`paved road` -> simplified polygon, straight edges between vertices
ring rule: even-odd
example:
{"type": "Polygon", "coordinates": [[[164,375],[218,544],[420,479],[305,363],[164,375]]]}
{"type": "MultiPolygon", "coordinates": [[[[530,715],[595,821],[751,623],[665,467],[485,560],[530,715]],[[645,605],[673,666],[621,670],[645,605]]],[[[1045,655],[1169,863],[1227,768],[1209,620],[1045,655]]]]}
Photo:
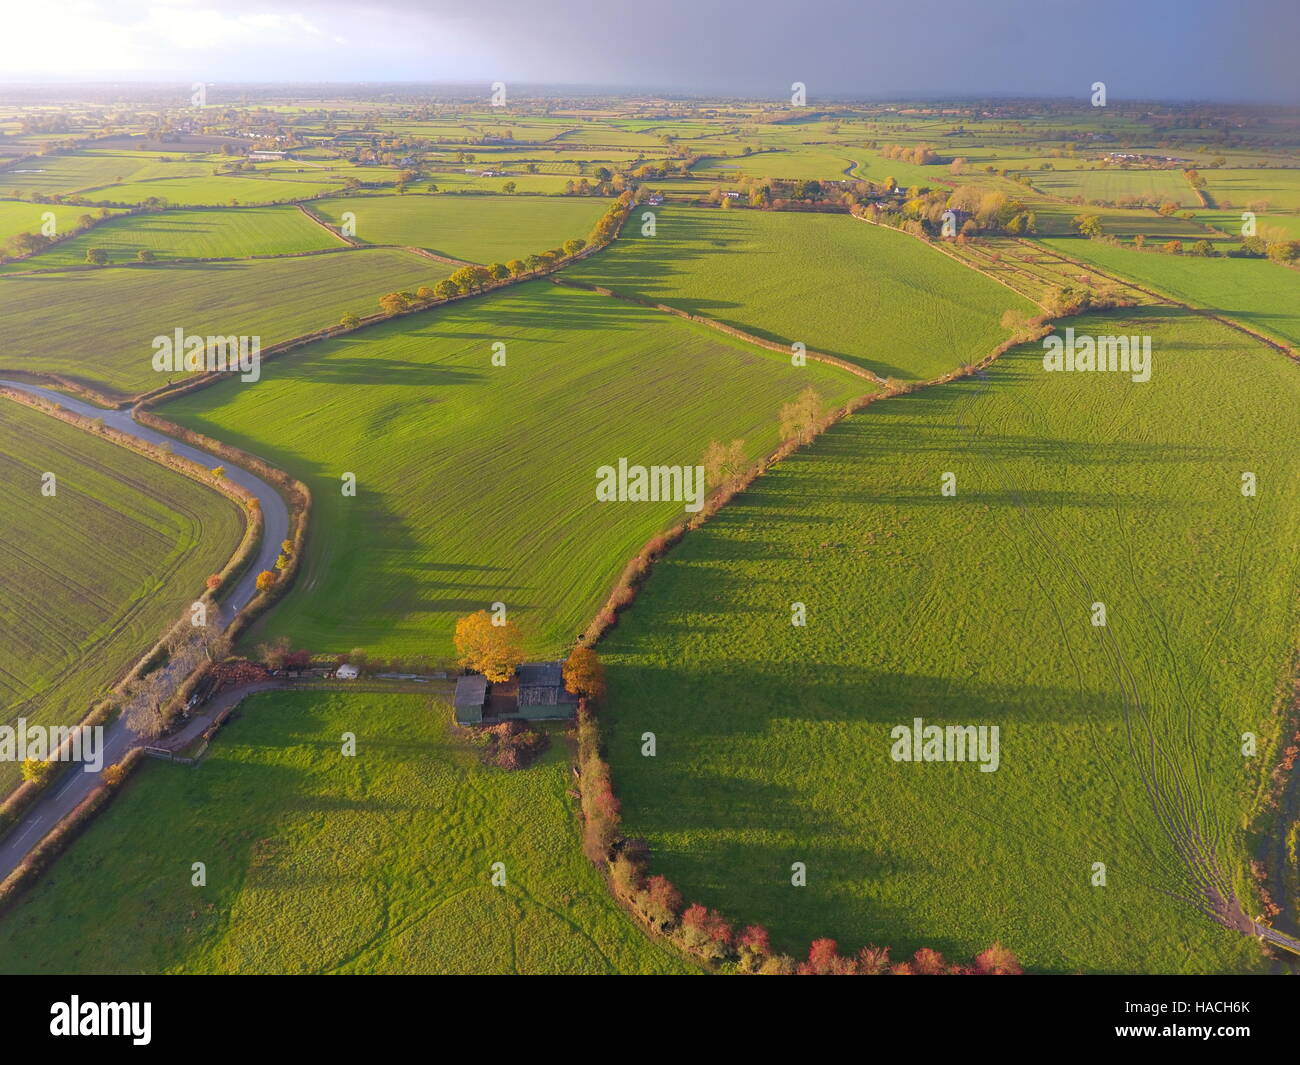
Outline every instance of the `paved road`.
{"type": "MultiPolygon", "coordinates": [[[[0,379],[0,384],[50,400],[79,415],[99,419],[116,430],[154,444],[168,444],[174,453],[190,459],[209,469],[225,464],[228,479],[253,493],[259,501],[264,522],[264,532],[255,561],[222,602],[228,616],[232,616],[254,597],[257,572],[273,568],[283,540],[289,537],[289,515],[286,503],[271,485],[251,473],[136,422],[129,411],[106,410],[46,388],[17,381],[0,379]]],[[[0,841],[0,880],[4,879],[59,820],[84,800],[99,783],[100,773],[86,773],[81,765],[75,765],[49,788],[0,841]]],[[[104,766],[119,762],[133,748],[144,743],[119,717],[104,727],[104,766]]],[[[185,726],[182,734],[196,736],[228,704],[224,695],[203,708],[203,712],[185,726]]],[[[241,697],[255,689],[241,689],[227,694],[241,697]]]]}

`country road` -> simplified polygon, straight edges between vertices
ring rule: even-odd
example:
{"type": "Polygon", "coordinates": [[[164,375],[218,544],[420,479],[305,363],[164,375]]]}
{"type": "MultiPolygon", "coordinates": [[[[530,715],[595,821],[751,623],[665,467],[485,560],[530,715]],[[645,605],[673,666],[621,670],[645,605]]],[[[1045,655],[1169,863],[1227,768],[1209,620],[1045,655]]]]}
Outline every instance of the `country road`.
{"type": "MultiPolygon", "coordinates": [[[[209,469],[225,465],[227,479],[250,491],[259,501],[264,523],[262,540],[253,563],[222,602],[228,617],[232,616],[253,598],[257,573],[273,568],[283,540],[289,537],[289,514],[287,504],[271,485],[240,467],[232,466],[203,451],[136,423],[129,411],[106,410],[46,388],[17,381],[0,379],[0,384],[51,401],[78,415],[100,420],[116,430],[153,444],[167,444],[175,454],[191,459],[209,469]]],[[[99,782],[99,772],[85,772],[81,765],[74,765],[48,788],[0,840],[0,881],[8,876],[54,825],[89,795],[99,782]]],[[[119,717],[104,727],[104,767],[119,762],[133,748],[145,744],[119,717]]],[[[225,707],[224,696],[213,700],[169,742],[192,740],[225,707]]],[[[226,694],[242,698],[248,688],[226,694]]]]}

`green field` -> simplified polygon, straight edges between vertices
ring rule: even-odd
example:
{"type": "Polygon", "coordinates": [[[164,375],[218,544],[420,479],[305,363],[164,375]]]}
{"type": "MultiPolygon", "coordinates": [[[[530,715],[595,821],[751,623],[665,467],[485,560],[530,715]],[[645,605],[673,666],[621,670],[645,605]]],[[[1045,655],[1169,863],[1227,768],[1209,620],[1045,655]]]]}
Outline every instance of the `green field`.
{"type": "Polygon", "coordinates": [[[1201,172],[1206,179],[1208,191],[1220,206],[1231,205],[1240,209],[1260,200],[1267,201],[1272,208],[1293,212],[1300,211],[1300,169],[1259,169],[1221,170],[1207,169],[1201,172]]]}
{"type": "Polygon", "coordinates": [[[355,236],[367,243],[421,247],[441,255],[479,263],[504,262],[559,246],[569,238],[587,239],[595,223],[610,205],[608,199],[582,197],[551,198],[498,196],[457,197],[407,194],[402,196],[376,196],[321,200],[311,206],[334,224],[340,224],[345,211],[354,214],[355,236]]]}
{"type": "Polygon", "coordinates": [[[551,751],[535,766],[515,773],[481,765],[467,740],[450,735],[448,703],[417,695],[274,693],[251,697],[196,769],[147,761],[105,817],[98,818],[0,927],[0,971],[14,973],[689,973],[675,954],[651,942],[618,907],[578,844],[566,740],[556,731],[551,751]],[[191,865],[205,862],[207,886],[191,887],[191,865]],[[340,755],[341,733],[356,734],[356,756],[340,755]],[[495,862],[505,864],[505,886],[489,883],[495,862]]]}
{"type": "Polygon", "coordinates": [[[1068,199],[1078,196],[1087,201],[1098,201],[1114,204],[1131,195],[1159,201],[1168,201],[1187,207],[1199,206],[1199,201],[1181,170],[1123,170],[1116,167],[1090,170],[1061,170],[1032,172],[1033,186],[1048,195],[1068,199]]]}
{"type": "Polygon", "coordinates": [[[634,210],[619,240],[606,251],[570,268],[565,275],[658,301],[785,343],[802,342],[810,349],[844,357],[884,377],[924,380],[983,357],[1006,336],[999,323],[1004,309],[1035,310],[1027,301],[912,237],[843,216],[669,207],[656,209],[656,236],[642,236],[644,207],[634,210]]]}
{"type": "Polygon", "coordinates": [[[1285,343],[1300,344],[1300,273],[1264,260],[1176,255],[1113,246],[1084,239],[1049,239],[1041,242],[1060,253],[1134,280],[1196,306],[1213,310],[1285,343]]]}
{"type": "Polygon", "coordinates": [[[0,192],[5,195],[64,194],[108,183],[128,180],[152,167],[158,167],[158,153],[101,150],[39,156],[0,172],[0,192]]]}
{"type": "Polygon", "coordinates": [[[343,313],[376,314],[380,296],[396,289],[413,289],[446,276],[452,268],[402,250],[366,249],[303,257],[219,263],[172,264],[0,277],[0,369],[63,374],[116,393],[135,394],[158,388],[168,379],[154,370],[152,339],[181,327],[188,333],[260,336],[262,347],[338,323],[343,313]]]}
{"type": "Polygon", "coordinates": [[[764,923],[781,949],[802,951],[813,936],[830,935],[851,951],[872,940],[906,953],[928,944],[961,959],[999,938],[1033,969],[1048,972],[1204,972],[1258,968],[1258,948],[1199,913],[1185,853],[1172,844],[1168,824],[1182,817],[1202,844],[1216,848],[1222,882],[1243,891],[1250,798],[1277,760],[1274,698],[1297,634],[1300,500],[1300,368],[1218,323],[1175,311],[1147,310],[1073,321],[1081,331],[1153,335],[1152,380],[1139,385],[1118,374],[1044,374],[1040,345],[1005,356],[986,375],[875,404],[768,474],[669,555],[602,647],[610,682],[607,739],[627,834],[650,839],[656,870],[735,921],[764,923]],[[893,761],[891,729],[917,718],[945,725],[998,725],[1001,767],[893,761]],[[1245,760],[1238,749],[1247,730],[1261,738],[1258,757],[1245,760]],[[790,887],[792,862],[807,863],[808,887],[790,887]],[[1259,496],[1242,497],[1241,471],[1257,473],[1259,496]],[[642,733],[656,733],[658,756],[641,757],[642,733]],[[943,472],[956,473],[957,496],[939,495],[943,472]],[[792,627],[792,602],[806,604],[807,627],[792,627]],[[1090,885],[1096,861],[1107,864],[1107,886],[1090,885]],[[1106,604],[1106,627],[1092,625],[1094,602],[1106,604]]]}
{"type": "Polygon", "coordinates": [[[227,208],[219,210],[190,210],[131,216],[99,224],[93,230],[58,244],[42,254],[5,267],[7,271],[85,264],[87,250],[99,247],[107,252],[111,265],[135,261],[140,250],[152,251],[160,260],[179,258],[216,258],[287,254],[343,246],[339,239],[291,205],[256,208],[227,208]]]}
{"type": "Polygon", "coordinates": [[[225,382],[161,406],[161,415],[252,451],[309,483],[314,494],[313,533],[295,586],[259,629],[321,652],[363,646],[374,655],[451,655],[451,628],[457,616],[504,601],[537,651],[560,652],[584,629],[625,563],[649,537],[682,512],[682,503],[596,502],[596,469],[626,456],[631,464],[694,465],[711,439],[745,439],[752,455],[777,445],[779,406],[809,383],[837,402],[869,390],[870,382],[819,363],[793,369],[786,358],[655,311],[539,280],[311,346],[268,366],[256,388],[225,382]],[[491,366],[492,344],[505,343],[507,366],[491,366]],[[356,474],[356,497],[341,495],[343,473],[356,474]]]}
{"type": "MultiPolygon", "coordinates": [[[[242,536],[242,515],[225,497],[147,459],[10,400],[0,398],[0,488],[6,500],[0,521],[0,724],[11,725],[20,716],[38,725],[69,724],[81,719],[90,708],[202,591],[204,578],[225,566],[242,536]],[[42,474],[55,474],[55,496],[41,495],[42,474]]],[[[0,760],[0,795],[18,783],[19,764],[0,760]]]]}
{"type": "Polygon", "coordinates": [[[320,181],[304,177],[289,178],[214,175],[143,180],[97,186],[82,193],[91,202],[138,204],[153,198],[159,198],[174,206],[212,206],[270,204],[307,199],[340,187],[341,180],[331,180],[327,172],[320,181]]]}
{"type": "Polygon", "coordinates": [[[45,213],[52,213],[55,217],[56,234],[68,231],[75,227],[82,216],[88,214],[97,215],[98,209],[92,208],[13,201],[0,201],[0,254],[4,253],[4,246],[10,238],[22,232],[42,233],[45,213]]]}

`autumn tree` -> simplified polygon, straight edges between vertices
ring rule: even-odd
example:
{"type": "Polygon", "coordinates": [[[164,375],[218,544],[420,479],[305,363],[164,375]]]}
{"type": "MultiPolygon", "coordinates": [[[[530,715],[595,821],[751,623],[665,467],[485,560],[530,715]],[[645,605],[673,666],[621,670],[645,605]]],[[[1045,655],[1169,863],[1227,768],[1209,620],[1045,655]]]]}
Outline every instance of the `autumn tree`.
{"type": "Polygon", "coordinates": [[[440,299],[446,300],[458,295],[460,290],[456,284],[449,279],[443,279],[434,286],[434,294],[440,299]]]}
{"type": "Polygon", "coordinates": [[[815,388],[808,386],[791,402],[783,405],[780,412],[781,437],[785,440],[797,440],[801,445],[810,442],[820,427],[824,416],[824,410],[822,398],[815,388]]]}
{"type": "Polygon", "coordinates": [[[985,975],[1021,975],[1023,971],[1015,954],[996,941],[992,946],[976,956],[975,961],[975,969],[977,973],[985,975]]]}
{"type": "Polygon", "coordinates": [[[745,443],[743,439],[735,439],[728,446],[716,440],[710,442],[704,454],[701,464],[704,469],[706,485],[711,489],[721,486],[730,486],[737,482],[746,468],[745,443]]]}
{"type": "Polygon", "coordinates": [[[496,625],[487,610],[481,610],[459,619],[456,624],[454,638],[459,665],[480,672],[492,682],[508,681],[523,658],[522,647],[522,634],[515,623],[508,620],[496,625]]]}
{"type": "Polygon", "coordinates": [[[396,292],[391,292],[382,296],[379,302],[382,310],[387,314],[391,315],[396,314],[407,309],[408,305],[408,301],[402,293],[396,292]]]}
{"type": "Polygon", "coordinates": [[[584,645],[577,645],[571,651],[563,667],[563,677],[566,690],[576,695],[583,695],[593,699],[603,698],[605,691],[603,668],[595,649],[584,645]]]}
{"type": "Polygon", "coordinates": [[[260,572],[257,576],[255,584],[258,591],[264,591],[270,588],[276,583],[277,577],[276,572],[269,570],[265,570],[260,572]]]}

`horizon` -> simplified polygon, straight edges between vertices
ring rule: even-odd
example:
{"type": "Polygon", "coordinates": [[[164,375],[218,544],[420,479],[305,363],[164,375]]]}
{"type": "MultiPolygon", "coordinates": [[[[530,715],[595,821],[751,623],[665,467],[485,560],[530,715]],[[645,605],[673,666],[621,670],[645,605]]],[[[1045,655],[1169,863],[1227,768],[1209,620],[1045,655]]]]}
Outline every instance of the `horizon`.
{"type": "Polygon", "coordinates": [[[795,80],[806,84],[809,101],[932,99],[1086,99],[1091,82],[1104,81],[1112,98],[1138,101],[1300,104],[1300,84],[1286,55],[1300,34],[1300,8],[1283,0],[1243,0],[1229,9],[1214,0],[1154,3],[1138,9],[1117,0],[1099,0],[1082,22],[1075,7],[1038,5],[1022,0],[992,0],[977,13],[960,0],[919,0],[905,9],[886,1],[815,0],[797,12],[760,10],[729,0],[702,9],[674,0],[628,22],[590,19],[587,10],[567,0],[545,7],[507,0],[489,12],[463,12],[444,0],[384,0],[364,6],[349,0],[126,0],[110,5],[97,0],[69,0],[57,50],[30,47],[50,31],[48,9],[12,10],[7,16],[14,29],[0,44],[0,85],[225,83],[235,85],[511,84],[680,94],[687,98],[781,99],[795,80]],[[716,41],[702,63],[681,41],[716,41]],[[326,83],[310,74],[322,66],[339,73],[326,83]],[[1152,55],[1173,56],[1173,61],[1151,62],[1152,55]]]}

